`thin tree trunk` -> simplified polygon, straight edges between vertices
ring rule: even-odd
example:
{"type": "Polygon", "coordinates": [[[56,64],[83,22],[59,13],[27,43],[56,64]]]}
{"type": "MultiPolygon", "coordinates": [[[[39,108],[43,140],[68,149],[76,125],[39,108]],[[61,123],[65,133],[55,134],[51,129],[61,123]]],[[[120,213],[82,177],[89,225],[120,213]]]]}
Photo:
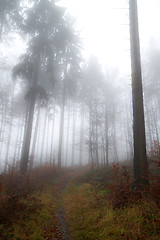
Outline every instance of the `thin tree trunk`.
{"type": "Polygon", "coordinates": [[[109,160],[109,145],[108,130],[108,113],[107,109],[108,111],[107,106],[107,102],[106,102],[105,117],[105,159],[106,165],[108,168],[109,160]]]}
{"type": "Polygon", "coordinates": [[[63,87],[63,95],[61,111],[60,121],[59,136],[59,142],[58,157],[58,167],[61,168],[62,164],[62,153],[63,139],[64,125],[64,121],[65,105],[65,83],[62,84],[64,84],[63,87]]]}
{"type": "Polygon", "coordinates": [[[71,166],[75,165],[74,164],[75,156],[75,135],[76,121],[76,117],[75,106],[75,102],[73,105],[73,118],[72,133],[72,153],[71,162],[71,166]]]}
{"type": "Polygon", "coordinates": [[[53,152],[53,144],[54,140],[53,142],[54,138],[54,132],[55,118],[55,111],[56,113],[55,104],[54,106],[53,120],[52,127],[52,131],[51,142],[50,155],[50,163],[52,163],[53,162],[54,164],[53,152]]]}
{"type": "Polygon", "coordinates": [[[18,145],[17,161],[18,160],[19,162],[20,159],[22,147],[23,141],[22,143],[23,139],[22,140],[24,133],[25,129],[24,122],[24,118],[22,114],[21,121],[20,134],[18,142],[19,147],[18,145]]]}
{"type": "Polygon", "coordinates": [[[50,124],[50,120],[48,116],[47,132],[47,136],[46,147],[46,163],[48,163],[49,153],[49,138],[50,124]]]}
{"type": "Polygon", "coordinates": [[[44,115],[45,118],[43,131],[42,140],[41,152],[40,159],[40,165],[42,165],[42,161],[45,162],[43,161],[44,149],[45,141],[46,127],[47,117],[48,111],[47,113],[47,108],[46,106],[45,117],[44,115]]]}
{"type": "Polygon", "coordinates": [[[84,103],[82,103],[81,106],[81,119],[80,134],[80,141],[79,156],[79,165],[82,166],[83,155],[83,151],[84,137],[84,103]]]}
{"type": "Polygon", "coordinates": [[[21,130],[20,126],[21,122],[21,118],[20,116],[18,123],[18,127],[17,125],[18,128],[16,136],[15,145],[14,153],[13,160],[13,166],[15,166],[17,154],[18,146],[18,140],[20,136],[21,131],[19,130],[21,130]]]}
{"type": "Polygon", "coordinates": [[[98,128],[98,118],[97,103],[97,97],[96,100],[96,119],[95,134],[95,145],[96,159],[96,167],[100,168],[99,167],[99,143],[98,128]]]}
{"type": "Polygon", "coordinates": [[[1,139],[0,152],[0,156],[2,156],[2,150],[4,142],[4,138],[6,126],[5,122],[7,113],[5,112],[3,115],[2,119],[1,130],[1,137],[0,141],[1,139]]]}
{"type": "Polygon", "coordinates": [[[32,148],[29,167],[31,170],[33,167],[35,155],[35,151],[37,142],[38,131],[39,125],[40,114],[40,110],[41,108],[39,103],[38,107],[38,111],[35,125],[34,137],[33,138],[32,148]]]}
{"type": "Polygon", "coordinates": [[[68,109],[68,113],[67,126],[67,133],[66,146],[66,151],[65,162],[65,166],[67,166],[68,160],[68,154],[69,140],[69,131],[70,129],[69,128],[70,124],[69,126],[70,120],[70,109],[68,109]]]}
{"type": "Polygon", "coordinates": [[[14,96],[14,89],[15,87],[13,82],[13,88],[12,92],[13,90],[12,94],[11,105],[11,113],[10,120],[9,129],[9,133],[7,143],[6,155],[5,160],[5,171],[7,170],[8,162],[9,153],[10,149],[11,135],[12,131],[13,117],[13,110],[14,96]]]}

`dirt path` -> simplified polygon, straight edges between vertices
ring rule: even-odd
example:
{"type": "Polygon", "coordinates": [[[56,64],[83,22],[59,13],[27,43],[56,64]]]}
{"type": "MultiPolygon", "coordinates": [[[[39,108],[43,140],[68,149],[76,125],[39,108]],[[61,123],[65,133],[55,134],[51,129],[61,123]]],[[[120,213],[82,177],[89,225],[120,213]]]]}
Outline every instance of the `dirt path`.
{"type": "Polygon", "coordinates": [[[64,211],[63,203],[61,198],[61,194],[64,190],[70,181],[70,180],[74,178],[74,181],[86,172],[88,171],[86,169],[84,172],[83,168],[82,170],[75,171],[71,171],[67,173],[63,173],[65,174],[60,178],[58,183],[57,184],[57,188],[56,192],[57,194],[56,198],[57,212],[57,218],[60,225],[61,237],[62,240],[71,240],[73,239],[71,235],[68,230],[67,226],[65,210],[64,211]]]}
{"type": "Polygon", "coordinates": [[[65,189],[68,183],[71,179],[72,178],[72,174],[68,174],[66,175],[62,177],[64,178],[61,178],[58,184],[57,189],[56,204],[57,202],[57,216],[61,229],[60,228],[61,234],[61,239],[64,240],[72,240],[72,238],[68,230],[67,225],[65,214],[65,211],[62,203],[61,196],[62,191],[65,189]]]}

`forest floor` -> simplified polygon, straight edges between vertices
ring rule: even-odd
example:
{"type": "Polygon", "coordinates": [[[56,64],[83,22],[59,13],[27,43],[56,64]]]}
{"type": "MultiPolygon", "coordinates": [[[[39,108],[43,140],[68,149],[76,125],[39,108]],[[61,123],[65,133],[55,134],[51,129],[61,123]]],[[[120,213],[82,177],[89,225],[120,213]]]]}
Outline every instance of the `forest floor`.
{"type": "MultiPolygon", "coordinates": [[[[48,174],[46,183],[42,186],[45,180],[44,176],[39,175],[38,186],[32,191],[27,192],[27,195],[21,193],[16,199],[14,195],[9,198],[4,200],[3,191],[1,192],[0,205],[0,239],[3,240],[11,239],[16,240],[88,240],[119,240],[123,239],[130,240],[160,240],[160,207],[151,199],[144,197],[136,199],[133,195],[134,201],[129,198],[127,203],[126,198],[131,194],[128,191],[128,185],[124,184],[123,189],[118,188],[118,192],[116,192],[117,185],[112,182],[109,188],[107,176],[109,171],[105,169],[101,169],[94,171],[88,171],[88,169],[82,169],[80,170],[65,170],[63,173],[55,175],[53,179],[48,178],[51,175],[48,174]]],[[[13,187],[10,181],[8,185],[13,187]]],[[[32,175],[32,183],[34,181],[32,175]]]]}

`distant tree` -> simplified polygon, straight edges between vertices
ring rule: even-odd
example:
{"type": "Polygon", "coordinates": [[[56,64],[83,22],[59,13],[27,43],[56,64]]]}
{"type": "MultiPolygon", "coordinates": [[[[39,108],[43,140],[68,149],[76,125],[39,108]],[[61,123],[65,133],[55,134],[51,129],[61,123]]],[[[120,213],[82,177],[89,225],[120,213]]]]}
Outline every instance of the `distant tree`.
{"type": "Polygon", "coordinates": [[[89,131],[88,137],[89,157],[89,162],[91,163],[92,167],[99,166],[99,124],[100,116],[99,112],[102,93],[102,81],[104,77],[102,73],[100,64],[99,64],[98,60],[95,56],[91,56],[88,62],[88,64],[83,71],[83,78],[81,83],[81,87],[82,91],[81,92],[82,104],[85,103],[87,107],[88,111],[88,123],[89,127],[88,131],[89,131]]]}
{"type": "MultiPolygon", "coordinates": [[[[59,139],[58,160],[58,166],[61,167],[62,163],[62,151],[64,127],[65,106],[67,104],[67,100],[73,99],[72,100],[74,106],[75,97],[77,94],[77,86],[80,75],[81,70],[80,65],[81,60],[82,62],[80,47],[80,41],[78,35],[74,34],[75,35],[71,35],[70,40],[65,50],[64,55],[62,69],[62,77],[61,98],[61,105],[60,103],[61,109],[60,120],[59,139]]],[[[74,27],[71,21],[70,26],[70,27],[74,27]]],[[[74,31],[72,28],[72,32],[74,31]]],[[[71,152],[74,152],[74,148],[73,151],[71,152]]]]}

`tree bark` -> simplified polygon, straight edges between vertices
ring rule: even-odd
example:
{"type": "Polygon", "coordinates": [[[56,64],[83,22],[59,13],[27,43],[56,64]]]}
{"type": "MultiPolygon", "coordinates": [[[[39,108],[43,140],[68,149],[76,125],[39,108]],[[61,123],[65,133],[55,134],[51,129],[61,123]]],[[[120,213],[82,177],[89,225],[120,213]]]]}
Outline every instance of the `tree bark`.
{"type": "Polygon", "coordinates": [[[60,122],[59,137],[59,142],[58,157],[58,167],[61,168],[62,164],[62,154],[63,138],[64,123],[64,119],[65,105],[65,84],[64,82],[63,90],[63,94],[62,98],[63,96],[62,102],[61,113],[60,122]]]}
{"type": "Polygon", "coordinates": [[[130,16],[130,32],[131,54],[131,58],[132,80],[132,92],[133,114],[133,124],[134,146],[134,186],[137,187],[142,187],[143,185],[147,185],[149,182],[147,176],[146,178],[146,173],[148,169],[147,159],[146,152],[145,128],[144,117],[143,96],[142,83],[141,69],[140,50],[139,40],[138,19],[137,4],[137,0],[130,0],[129,2],[130,16]]]}
{"type": "Polygon", "coordinates": [[[34,112],[36,100],[36,88],[38,80],[39,71],[40,59],[40,54],[37,55],[34,65],[33,77],[32,81],[32,88],[30,93],[29,106],[28,116],[26,124],[26,132],[24,136],[22,153],[21,157],[20,168],[20,173],[23,175],[25,175],[27,171],[29,159],[30,146],[31,142],[32,128],[33,124],[34,112]]]}
{"type": "Polygon", "coordinates": [[[68,150],[69,144],[69,137],[70,123],[70,107],[69,109],[70,105],[68,108],[68,113],[67,126],[67,130],[66,145],[66,149],[65,162],[65,166],[67,166],[68,162],[68,152],[69,148],[68,150]]]}
{"type": "Polygon", "coordinates": [[[37,142],[38,130],[39,126],[40,112],[41,107],[40,106],[40,102],[38,105],[38,111],[36,121],[34,134],[32,147],[31,156],[29,167],[31,170],[33,167],[35,155],[36,146],[37,142]]]}
{"type": "Polygon", "coordinates": [[[83,154],[83,150],[84,136],[84,103],[82,103],[81,106],[81,118],[80,133],[80,141],[79,156],[79,165],[82,166],[83,154]]]}
{"type": "Polygon", "coordinates": [[[47,115],[47,105],[46,108],[44,118],[45,118],[44,123],[43,131],[42,140],[41,152],[40,159],[40,164],[41,166],[43,161],[44,163],[43,159],[44,153],[45,137],[46,133],[46,129],[47,115]]]}

